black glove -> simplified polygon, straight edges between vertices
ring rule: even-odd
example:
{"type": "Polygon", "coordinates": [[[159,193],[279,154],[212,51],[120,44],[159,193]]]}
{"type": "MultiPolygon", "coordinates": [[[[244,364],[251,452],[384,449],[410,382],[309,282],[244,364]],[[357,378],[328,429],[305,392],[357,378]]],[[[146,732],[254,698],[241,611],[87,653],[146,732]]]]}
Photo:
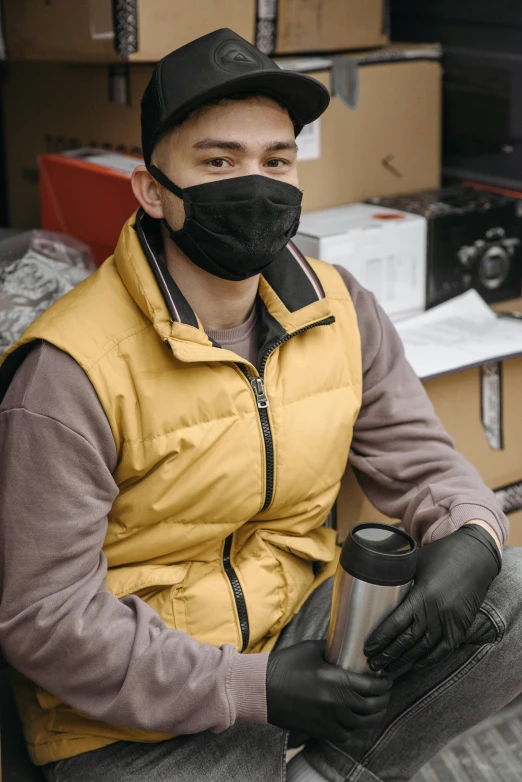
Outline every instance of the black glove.
{"type": "Polygon", "coordinates": [[[389,701],[389,692],[392,682],[384,677],[351,673],[324,660],[325,641],[304,641],[289,647],[275,650],[269,655],[266,682],[268,722],[279,727],[305,734],[310,737],[326,739],[336,742],[345,742],[349,737],[350,731],[360,727],[377,724],[383,717],[389,701]]]}
{"type": "Polygon", "coordinates": [[[390,674],[403,673],[413,668],[418,669],[440,662],[462,643],[480,608],[491,584],[501,569],[501,556],[493,537],[478,525],[468,524],[446,537],[420,548],[414,585],[404,601],[368,638],[364,650],[372,670],[381,669],[390,674]]]}

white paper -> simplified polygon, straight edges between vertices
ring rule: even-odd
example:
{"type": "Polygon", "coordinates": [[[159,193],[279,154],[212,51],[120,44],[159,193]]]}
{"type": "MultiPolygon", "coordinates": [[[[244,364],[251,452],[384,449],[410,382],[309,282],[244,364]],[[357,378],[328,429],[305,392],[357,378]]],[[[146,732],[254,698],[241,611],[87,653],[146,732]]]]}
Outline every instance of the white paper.
{"type": "Polygon", "coordinates": [[[118,153],[103,153],[90,155],[83,158],[86,162],[107,168],[113,169],[130,176],[137,166],[144,163],[142,159],[118,153]]]}
{"type": "Polygon", "coordinates": [[[333,61],[331,58],[308,56],[310,57],[306,57],[287,58],[277,59],[274,60],[279,67],[285,70],[290,70],[300,72],[315,72],[324,70],[328,70],[333,66],[333,61]]]}
{"type": "Polygon", "coordinates": [[[316,160],[320,158],[321,151],[320,128],[320,118],[313,122],[304,126],[297,139],[298,150],[297,157],[297,161],[316,160]]]}
{"type": "Polygon", "coordinates": [[[425,379],[450,373],[468,367],[476,366],[493,361],[522,354],[522,322],[497,317],[476,291],[472,290],[413,318],[397,323],[396,327],[405,347],[406,356],[419,378],[425,379]]]}

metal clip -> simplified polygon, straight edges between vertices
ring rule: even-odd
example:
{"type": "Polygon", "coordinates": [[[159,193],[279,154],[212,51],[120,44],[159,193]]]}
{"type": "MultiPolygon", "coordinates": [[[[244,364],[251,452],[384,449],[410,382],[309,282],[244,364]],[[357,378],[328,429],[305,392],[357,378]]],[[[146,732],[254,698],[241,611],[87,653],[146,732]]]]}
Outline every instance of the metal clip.
{"type": "Polygon", "coordinates": [[[269,407],[269,402],[265,394],[263,379],[261,378],[255,378],[250,382],[253,388],[256,395],[257,402],[258,408],[263,409],[269,407]]]}

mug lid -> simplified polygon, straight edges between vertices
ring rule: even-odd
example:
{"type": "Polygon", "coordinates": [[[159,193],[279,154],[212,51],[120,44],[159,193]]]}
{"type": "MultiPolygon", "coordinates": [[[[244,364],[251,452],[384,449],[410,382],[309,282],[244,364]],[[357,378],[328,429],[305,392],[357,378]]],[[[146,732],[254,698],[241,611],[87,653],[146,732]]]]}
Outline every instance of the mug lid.
{"type": "Polygon", "coordinates": [[[354,526],[343,546],[340,557],[341,566],[353,577],[374,584],[385,586],[402,585],[414,579],[417,559],[417,543],[407,532],[394,526],[380,523],[365,523],[354,526]]]}

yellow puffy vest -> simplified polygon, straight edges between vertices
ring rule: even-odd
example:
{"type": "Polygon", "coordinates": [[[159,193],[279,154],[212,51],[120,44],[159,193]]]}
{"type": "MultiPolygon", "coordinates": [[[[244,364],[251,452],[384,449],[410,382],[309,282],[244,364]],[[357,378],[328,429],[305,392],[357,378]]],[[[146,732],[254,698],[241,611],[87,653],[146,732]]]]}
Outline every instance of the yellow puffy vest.
{"type": "MultiPolygon", "coordinates": [[[[134,593],[150,604],[167,624],[211,645],[231,644],[248,654],[271,650],[280,632],[316,587],[335,572],[337,551],[334,531],[322,526],[337,496],[362,396],[361,353],[356,313],[340,274],[331,265],[303,259],[293,248],[260,279],[260,355],[264,354],[263,371],[265,403],[257,369],[234,353],[214,345],[170,278],[168,287],[141,225],[143,212],[125,224],[115,252],[97,272],[48,309],[1,359],[0,379],[5,388],[33,340],[44,339],[70,354],[88,375],[107,415],[119,458],[114,476],[120,490],[111,510],[104,550],[109,565],[107,588],[119,597],[134,593]]],[[[107,745],[118,740],[159,741],[169,737],[105,724],[81,714],[14,671],[15,690],[30,754],[36,764],[48,763],[107,745]]]]}

